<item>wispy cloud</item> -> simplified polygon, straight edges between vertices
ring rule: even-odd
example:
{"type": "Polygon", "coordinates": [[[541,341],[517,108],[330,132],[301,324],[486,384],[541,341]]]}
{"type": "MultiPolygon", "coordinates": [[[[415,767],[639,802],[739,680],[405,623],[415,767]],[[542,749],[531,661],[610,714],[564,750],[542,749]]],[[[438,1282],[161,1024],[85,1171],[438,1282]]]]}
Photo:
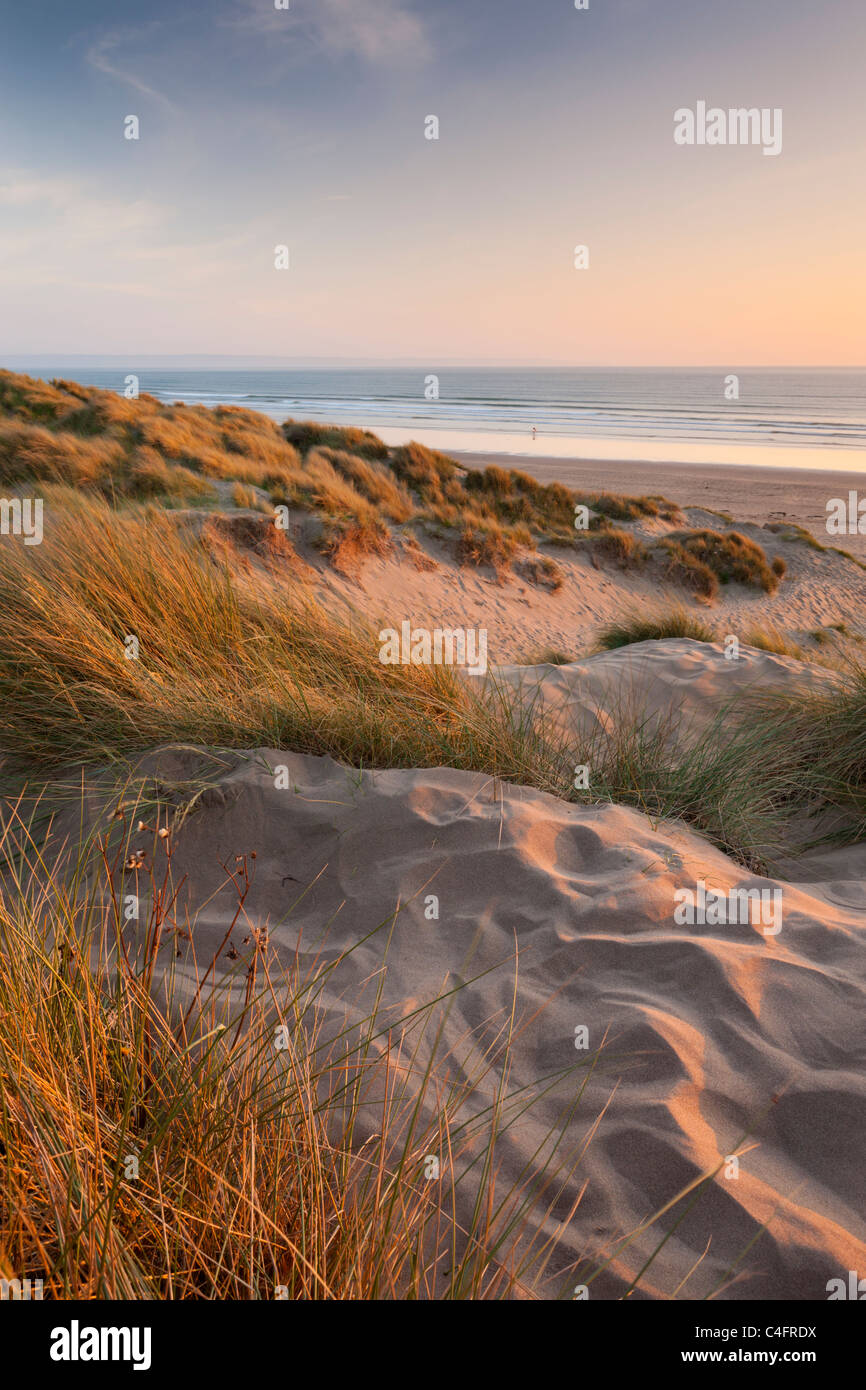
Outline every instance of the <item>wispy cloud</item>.
{"type": "Polygon", "coordinates": [[[224,18],[223,22],[253,32],[266,33],[270,38],[282,34],[296,43],[299,34],[305,35],[320,51],[333,58],[356,57],[375,65],[418,64],[432,57],[432,45],[428,29],[421,16],[402,0],[317,0],[311,11],[305,13],[295,9],[276,10],[268,0],[247,0],[240,10],[224,18]]]}
{"type": "Polygon", "coordinates": [[[35,175],[27,170],[0,170],[0,205],[13,209],[30,209],[32,236],[43,233],[46,238],[62,238],[67,241],[153,228],[162,220],[162,210],[146,199],[126,200],[120,197],[105,196],[93,191],[85,182],[72,177],[35,175]],[[50,223],[46,219],[46,214],[50,214],[50,223]]]}
{"type": "Polygon", "coordinates": [[[156,103],[169,112],[176,113],[179,109],[174,102],[163,93],[124,67],[119,66],[112,59],[112,55],[120,48],[138,39],[141,35],[141,31],[123,30],[110,33],[97,40],[87,52],[87,61],[98,70],[127,85],[156,103]]]}
{"type": "Polygon", "coordinates": [[[188,295],[201,286],[224,286],[268,266],[273,238],[271,218],[248,219],[224,234],[208,234],[205,217],[200,238],[188,233],[178,235],[178,209],[143,199],[130,199],[66,175],[41,175],[25,169],[0,169],[0,284],[58,285],[67,290],[91,286],[129,295],[159,298],[167,294],[188,295]]]}

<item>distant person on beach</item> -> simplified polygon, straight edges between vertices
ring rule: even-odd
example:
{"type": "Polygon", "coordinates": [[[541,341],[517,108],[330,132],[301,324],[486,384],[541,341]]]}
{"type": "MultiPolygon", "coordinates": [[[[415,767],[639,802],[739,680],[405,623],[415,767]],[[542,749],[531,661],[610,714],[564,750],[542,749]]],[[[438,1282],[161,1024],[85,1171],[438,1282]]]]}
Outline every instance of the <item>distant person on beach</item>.
{"type": "Polygon", "coordinates": [[[537,430],[535,426],[533,426],[532,429],[532,436],[533,440],[536,438],[537,434],[537,430]]]}

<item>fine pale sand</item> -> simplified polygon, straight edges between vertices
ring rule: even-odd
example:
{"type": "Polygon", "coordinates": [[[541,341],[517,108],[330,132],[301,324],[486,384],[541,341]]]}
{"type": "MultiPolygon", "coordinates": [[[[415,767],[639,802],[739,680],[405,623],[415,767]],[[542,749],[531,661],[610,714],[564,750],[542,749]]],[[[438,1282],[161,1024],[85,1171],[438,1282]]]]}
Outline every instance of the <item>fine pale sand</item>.
{"type": "MultiPolygon", "coordinates": [[[[352,771],[329,759],[265,749],[213,759],[184,749],[151,755],[144,766],[170,780],[204,772],[216,783],[175,834],[174,873],[189,904],[207,903],[194,929],[194,954],[204,962],[218,949],[234,911],[221,865],[255,849],[256,877],[237,936],[265,926],[282,961],[331,959],[350,948],[321,1000],[326,1033],[364,1017],[384,969],[384,1017],[395,1025],[425,1003],[456,989],[439,1015],[452,1077],[468,1077],[510,1013],[517,969],[517,1029],[508,1088],[545,1092],[508,1130],[498,1152],[502,1188],[540,1167],[544,1141],[587,1079],[587,1058],[602,1048],[575,1112],[564,1125],[564,1152],[580,1159],[549,1215],[541,1199],[530,1210],[522,1237],[550,1234],[585,1187],[549,1266],[549,1296],[567,1296],[595,1267],[613,1258],[591,1286],[591,1298],[621,1297],[671,1224],[670,1218],[618,1249],[618,1243],[702,1174],[721,1169],[641,1280],[639,1297],[701,1297],[826,1300],[828,1281],[866,1270],[866,1235],[862,1207],[866,1101],[866,887],[866,846],[801,860],[787,882],[756,879],[693,833],[621,806],[579,807],[540,792],[453,769],[352,771]],[[782,891],[782,929],[770,936],[758,925],[676,925],[674,892],[703,880],[714,890],[755,886],[782,891]],[[277,788],[272,769],[288,768],[288,787],[277,788]],[[588,1051],[575,1047],[580,1028],[588,1029],[588,1051]],[[427,914],[431,893],[438,899],[438,919],[427,914]]],[[[629,648],[569,667],[523,672],[520,680],[548,682],[547,698],[558,720],[614,717],[625,690],[660,711],[668,704],[703,724],[731,698],[731,682],[790,688],[834,677],[755,651],[735,673],[714,646],[675,640],[629,648]]],[[[422,1042],[406,1037],[406,1076],[424,1065],[433,1028],[422,1042]]],[[[176,964],[187,990],[193,989],[189,946],[176,964]]],[[[498,1073],[483,1083],[476,1104],[493,1102],[498,1073]]]]}
{"type": "Polygon", "coordinates": [[[571,488],[641,495],[660,493],[683,507],[702,507],[729,512],[739,522],[751,522],[759,526],[769,521],[788,521],[807,527],[821,543],[840,546],[866,562],[866,535],[828,536],[826,528],[828,498],[847,498],[850,490],[856,491],[861,499],[866,499],[866,466],[863,472],[709,464],[694,465],[603,460],[564,459],[544,456],[541,440],[538,453],[528,451],[525,456],[490,453],[454,453],[454,457],[468,468],[483,468],[494,464],[506,469],[523,469],[543,482],[558,481],[571,488]]]}

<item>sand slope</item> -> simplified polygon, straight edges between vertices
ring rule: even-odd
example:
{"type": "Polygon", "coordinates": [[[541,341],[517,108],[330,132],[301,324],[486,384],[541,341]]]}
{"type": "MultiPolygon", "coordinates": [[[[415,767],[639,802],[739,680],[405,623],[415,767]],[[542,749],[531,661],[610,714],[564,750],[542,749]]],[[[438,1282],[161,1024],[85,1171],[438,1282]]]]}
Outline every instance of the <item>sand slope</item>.
{"type": "MultiPolygon", "coordinates": [[[[828,1280],[866,1266],[862,1173],[866,1120],[866,1039],[862,1027],[866,990],[866,900],[833,896],[844,867],[836,856],[826,885],[784,885],[784,926],[774,938],[749,925],[680,927],[673,922],[674,890],[702,878],[720,890],[754,881],[696,836],[619,807],[580,809],[547,795],[449,769],[355,772],[323,758],[260,749],[256,755],[230,755],[216,786],[176,835],[175,868],[195,904],[217,890],[235,853],[257,851],[256,876],[243,929],[268,924],[272,948],[287,962],[299,948],[304,961],[354,945],[396,911],[382,1000],[394,1019],[471,976],[484,976],[456,993],[445,1027],[444,1046],[469,1055],[509,1009],[518,954],[518,1011],[533,1018],[515,1044],[511,1085],[516,1088],[586,1060],[574,1045],[576,1026],[587,1026],[591,1051],[608,1041],[564,1139],[579,1150],[615,1090],[568,1188],[569,1199],[588,1184],[551,1265],[550,1296],[570,1290],[584,1264],[732,1152],[746,1130],[758,1145],[743,1155],[737,1179],[720,1174],[676,1232],[640,1286],[644,1296],[672,1296],[710,1243],[681,1296],[702,1297],[713,1289],[767,1220],[771,1227],[743,1261],[749,1277],[724,1289],[722,1297],[823,1299],[828,1280]],[[290,787],[277,790],[270,768],[288,767],[290,787]],[[429,893],[439,900],[439,920],[424,916],[429,893]]],[[[581,1070],[566,1076],[503,1139],[499,1154],[504,1180],[516,1179],[584,1078],[581,1070]]],[[[379,932],[342,963],[325,1002],[337,1014],[362,1015],[383,957],[385,932],[379,932]]],[[[617,1297],[661,1238],[659,1229],[639,1236],[591,1286],[591,1297],[617,1297]]],[[[217,949],[227,926],[228,901],[218,895],[197,920],[194,945],[200,961],[217,949]]],[[[194,753],[168,751],[147,761],[165,777],[187,776],[197,763],[194,753]]]]}
{"type": "MultiPolygon", "coordinates": [[[[452,547],[425,536],[422,547],[437,568],[420,570],[402,553],[366,558],[359,574],[348,578],[327,566],[312,546],[304,542],[300,523],[291,536],[316,578],[317,599],[332,611],[359,612],[376,625],[398,627],[405,618],[417,626],[486,628],[492,661],[503,662],[537,660],[543,648],[552,648],[571,658],[592,650],[600,628],[631,611],[666,610],[676,604],[690,608],[724,636],[731,632],[747,642],[750,627],[776,627],[821,656],[808,634],[818,627],[843,622],[855,632],[866,634],[866,570],[832,551],[820,552],[799,541],[789,542],[761,527],[744,524],[736,528],[763,547],[769,559],[782,557],[788,573],[773,596],[739,584],[723,585],[713,605],[697,604],[687,591],[648,572],[621,568],[611,561],[593,565],[593,557],[564,548],[539,546],[560,568],[564,585],[556,594],[526,581],[510,570],[497,577],[491,570],[455,564],[452,547]]],[[[720,527],[719,518],[698,508],[688,508],[686,514],[689,527],[720,527]]],[[[630,527],[636,536],[650,539],[672,528],[650,523],[630,527]]]]}

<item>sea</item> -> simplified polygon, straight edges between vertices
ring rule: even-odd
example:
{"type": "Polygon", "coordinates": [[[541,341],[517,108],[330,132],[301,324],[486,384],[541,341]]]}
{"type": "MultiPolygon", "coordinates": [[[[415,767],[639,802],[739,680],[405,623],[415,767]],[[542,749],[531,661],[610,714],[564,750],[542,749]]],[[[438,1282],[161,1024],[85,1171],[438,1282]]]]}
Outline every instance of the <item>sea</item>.
{"type": "Polygon", "coordinates": [[[866,368],[617,368],[507,367],[251,369],[139,367],[131,360],[115,367],[5,365],[48,379],[61,376],[123,393],[128,376],[137,376],[139,389],[165,402],[244,406],[283,422],[288,418],[355,425],[373,429],[392,445],[412,439],[451,452],[659,462],[756,464],[866,472],[866,368]]]}

